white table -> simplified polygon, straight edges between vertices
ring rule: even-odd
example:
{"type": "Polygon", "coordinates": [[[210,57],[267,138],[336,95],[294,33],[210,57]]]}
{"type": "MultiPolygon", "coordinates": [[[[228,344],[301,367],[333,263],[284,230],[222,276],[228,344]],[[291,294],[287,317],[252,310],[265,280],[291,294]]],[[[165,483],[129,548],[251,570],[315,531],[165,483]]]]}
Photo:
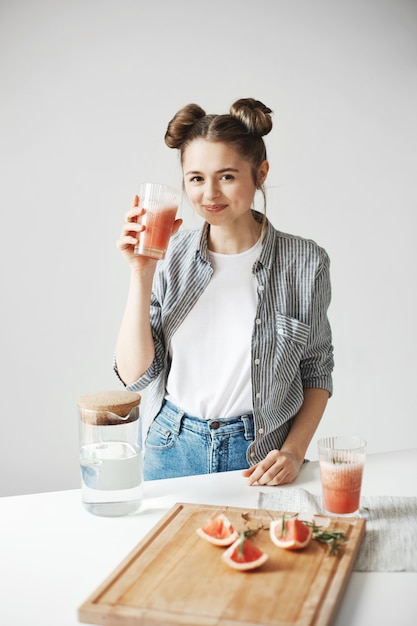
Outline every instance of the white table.
{"type": "MultiPolygon", "coordinates": [[[[122,518],[100,518],[87,513],[81,505],[79,490],[75,490],[0,498],[0,625],[5,626],[79,626],[76,610],[175,502],[202,503],[256,508],[259,491],[279,489],[279,487],[249,487],[239,471],[219,474],[157,481],[145,483],[145,501],[141,513],[135,516],[122,518]]],[[[335,622],[335,626],[417,626],[417,573],[361,573],[353,572],[335,622]]],[[[417,496],[417,449],[368,455],[364,477],[363,495],[392,495],[417,496]]],[[[311,493],[320,494],[318,462],[312,462],[304,466],[294,485],[308,489],[311,493]]],[[[417,549],[414,541],[409,549],[417,549]]]]}

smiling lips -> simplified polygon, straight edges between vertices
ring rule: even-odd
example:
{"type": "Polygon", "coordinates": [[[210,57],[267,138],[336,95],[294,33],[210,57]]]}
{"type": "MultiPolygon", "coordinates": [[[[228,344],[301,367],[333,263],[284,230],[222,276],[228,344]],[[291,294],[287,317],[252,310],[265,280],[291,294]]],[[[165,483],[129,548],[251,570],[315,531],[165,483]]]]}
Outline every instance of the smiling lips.
{"type": "Polygon", "coordinates": [[[219,212],[223,210],[227,207],[227,205],[221,204],[218,204],[214,205],[203,205],[203,208],[207,211],[212,212],[210,213],[215,213],[219,212]]]}

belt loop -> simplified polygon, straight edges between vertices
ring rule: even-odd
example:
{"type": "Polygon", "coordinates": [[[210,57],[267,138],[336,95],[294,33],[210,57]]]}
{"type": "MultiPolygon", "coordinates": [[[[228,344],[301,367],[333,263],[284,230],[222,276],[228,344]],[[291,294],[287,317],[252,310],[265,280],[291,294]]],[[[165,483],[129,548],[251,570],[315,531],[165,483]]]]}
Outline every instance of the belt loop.
{"type": "Polygon", "coordinates": [[[184,417],[185,413],[177,407],[168,401],[165,401],[161,410],[169,420],[173,426],[172,430],[178,435],[181,429],[181,424],[184,417]]]}
{"type": "Polygon", "coordinates": [[[252,414],[245,414],[241,416],[241,417],[244,427],[244,435],[246,440],[253,440],[254,438],[254,423],[252,414]]]}

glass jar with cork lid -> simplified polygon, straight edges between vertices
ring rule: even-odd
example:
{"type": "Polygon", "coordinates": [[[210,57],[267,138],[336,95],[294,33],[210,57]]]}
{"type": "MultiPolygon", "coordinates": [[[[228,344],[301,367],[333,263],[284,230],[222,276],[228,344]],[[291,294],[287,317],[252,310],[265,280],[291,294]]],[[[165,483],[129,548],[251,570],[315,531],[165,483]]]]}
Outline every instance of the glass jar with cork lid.
{"type": "Polygon", "coordinates": [[[120,391],[104,391],[83,395],[78,400],[80,451],[81,491],[83,505],[92,514],[111,517],[133,514],[139,510],[143,499],[142,432],[139,407],[141,396],[133,392],[122,390],[120,391]]]}

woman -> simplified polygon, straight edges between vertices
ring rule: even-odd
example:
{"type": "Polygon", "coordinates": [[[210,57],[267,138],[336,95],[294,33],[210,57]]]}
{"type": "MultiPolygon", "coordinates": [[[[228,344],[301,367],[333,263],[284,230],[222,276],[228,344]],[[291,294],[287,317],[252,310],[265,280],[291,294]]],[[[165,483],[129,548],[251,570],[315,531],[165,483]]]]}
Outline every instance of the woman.
{"type": "Polygon", "coordinates": [[[271,109],[253,98],[235,101],[227,115],[208,115],[196,104],[187,105],[170,120],[165,137],[166,144],[180,152],[184,189],[194,210],[205,220],[201,229],[178,231],[182,220],[176,220],[166,258],[161,262],[133,254],[144,227],[140,222],[137,196],[127,216],[118,246],[130,264],[130,284],[127,302],[116,347],[115,370],[127,389],[139,391],[146,387],[151,422],[145,442],[144,476],[149,479],[241,469],[249,484],[276,485],[292,482],[298,474],[309,444],[323,414],[332,389],[333,351],[327,312],[330,301],[329,259],[325,251],[312,241],[276,231],[266,217],[252,208],[255,192],[263,189],[269,168],[263,136],[272,130],[271,109]]]}

